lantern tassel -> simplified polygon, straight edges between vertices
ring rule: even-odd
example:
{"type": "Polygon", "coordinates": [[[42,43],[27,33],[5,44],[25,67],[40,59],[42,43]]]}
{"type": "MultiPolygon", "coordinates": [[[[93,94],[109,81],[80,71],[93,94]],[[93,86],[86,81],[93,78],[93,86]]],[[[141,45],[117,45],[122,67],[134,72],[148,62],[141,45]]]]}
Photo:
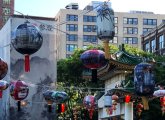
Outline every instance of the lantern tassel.
{"type": "Polygon", "coordinates": [[[51,113],[52,111],[52,105],[48,105],[48,112],[51,113]]]}
{"type": "Polygon", "coordinates": [[[18,111],[22,110],[21,109],[21,101],[18,101],[17,103],[18,111]]]}
{"type": "Polygon", "coordinates": [[[144,110],[149,110],[148,99],[147,97],[143,96],[142,97],[142,102],[144,106],[144,110]]]}
{"type": "Polygon", "coordinates": [[[92,119],[94,111],[93,109],[89,109],[89,115],[90,119],[92,119]]]}
{"type": "Polygon", "coordinates": [[[3,95],[3,91],[0,90],[0,97],[1,99],[3,95]]]}
{"type": "Polygon", "coordinates": [[[97,69],[92,69],[92,81],[93,83],[97,83],[97,69]]]}
{"type": "Polygon", "coordinates": [[[30,62],[29,55],[25,55],[25,67],[24,65],[25,69],[25,72],[29,72],[30,70],[30,62]]]}

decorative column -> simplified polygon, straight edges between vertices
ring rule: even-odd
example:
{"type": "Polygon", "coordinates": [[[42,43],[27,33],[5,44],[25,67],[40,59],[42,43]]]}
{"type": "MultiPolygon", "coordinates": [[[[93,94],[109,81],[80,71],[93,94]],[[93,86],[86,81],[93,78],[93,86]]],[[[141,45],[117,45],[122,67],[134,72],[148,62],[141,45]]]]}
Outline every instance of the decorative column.
{"type": "Polygon", "coordinates": [[[127,103],[125,103],[125,115],[124,120],[133,120],[133,103],[131,102],[127,103]]]}

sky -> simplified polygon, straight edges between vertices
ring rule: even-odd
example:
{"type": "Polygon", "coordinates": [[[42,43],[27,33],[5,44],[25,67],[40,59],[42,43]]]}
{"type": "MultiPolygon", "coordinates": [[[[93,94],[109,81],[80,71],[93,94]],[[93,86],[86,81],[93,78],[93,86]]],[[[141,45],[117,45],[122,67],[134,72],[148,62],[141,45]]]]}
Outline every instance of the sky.
{"type": "MultiPolygon", "coordinates": [[[[79,5],[79,9],[83,9],[86,5],[90,3],[92,0],[19,0],[15,0],[15,11],[18,11],[25,15],[39,16],[46,17],[50,17],[54,18],[60,9],[65,9],[65,6],[69,4],[70,3],[78,3],[79,5]]],[[[115,12],[128,12],[131,10],[144,11],[148,11],[153,12],[156,14],[165,14],[165,0],[110,0],[112,7],[115,12]]],[[[93,0],[94,1],[109,1],[107,0],[93,0]]],[[[15,12],[15,14],[20,14],[17,12],[15,12]]]]}

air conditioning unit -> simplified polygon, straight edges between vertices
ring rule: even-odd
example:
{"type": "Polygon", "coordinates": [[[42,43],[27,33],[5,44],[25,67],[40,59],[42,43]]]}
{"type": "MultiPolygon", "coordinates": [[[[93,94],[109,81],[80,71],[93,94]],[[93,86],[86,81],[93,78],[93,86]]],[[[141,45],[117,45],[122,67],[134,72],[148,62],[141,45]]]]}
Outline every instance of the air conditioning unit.
{"type": "Polygon", "coordinates": [[[69,9],[73,9],[77,10],[79,8],[78,3],[71,3],[69,4],[64,8],[69,9]]]}

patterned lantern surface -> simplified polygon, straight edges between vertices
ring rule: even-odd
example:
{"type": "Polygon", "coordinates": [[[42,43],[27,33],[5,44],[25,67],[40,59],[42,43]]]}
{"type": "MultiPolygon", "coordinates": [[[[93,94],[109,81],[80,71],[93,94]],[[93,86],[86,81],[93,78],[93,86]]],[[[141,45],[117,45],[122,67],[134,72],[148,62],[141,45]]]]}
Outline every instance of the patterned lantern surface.
{"type": "Polygon", "coordinates": [[[136,65],[134,69],[134,82],[136,93],[139,95],[152,95],[154,91],[155,84],[155,80],[154,80],[155,78],[153,72],[153,66],[151,64],[147,63],[141,63],[137,65],[136,65]]]}
{"type": "Polygon", "coordinates": [[[28,85],[23,81],[19,80],[17,81],[11,82],[10,89],[10,94],[12,97],[14,99],[19,101],[24,99],[28,96],[29,90],[28,85]]]}
{"type": "Polygon", "coordinates": [[[113,9],[109,7],[107,3],[104,3],[97,11],[97,23],[96,21],[97,27],[97,35],[100,40],[114,39],[113,38],[115,34],[115,30],[114,19],[114,13],[113,9]]]}
{"type": "Polygon", "coordinates": [[[90,95],[89,95],[85,97],[83,101],[84,106],[88,109],[94,109],[95,108],[96,100],[94,96],[90,95]]]}
{"type": "Polygon", "coordinates": [[[6,62],[4,62],[0,57],[0,80],[4,78],[6,75],[8,70],[8,66],[6,62]]]}
{"type": "Polygon", "coordinates": [[[95,69],[105,66],[107,62],[104,55],[104,52],[100,50],[88,50],[86,51],[82,54],[80,58],[85,67],[92,69],[95,69]]]}
{"type": "Polygon", "coordinates": [[[25,55],[25,72],[29,72],[30,70],[30,62],[29,55],[30,55],[34,53],[39,50],[43,42],[43,38],[39,30],[36,26],[29,23],[30,22],[25,22],[25,23],[18,26],[12,35],[12,42],[13,46],[16,50],[18,52],[24,55],[25,55]]]}
{"type": "Polygon", "coordinates": [[[12,42],[13,46],[19,53],[24,54],[29,54],[29,55],[34,53],[39,50],[42,44],[43,40],[43,38],[39,30],[36,26],[29,23],[30,22],[25,22],[25,23],[18,26],[14,32],[12,38],[12,42]]]}
{"type": "Polygon", "coordinates": [[[161,97],[165,96],[165,90],[156,90],[155,92],[154,90],[153,96],[157,97],[161,97]]]}
{"type": "Polygon", "coordinates": [[[0,81],[0,91],[7,89],[9,85],[7,81],[1,80],[0,81]]]}
{"type": "Polygon", "coordinates": [[[49,102],[63,103],[68,99],[68,97],[67,93],[59,91],[48,90],[42,94],[44,95],[46,101],[49,102]]]}

